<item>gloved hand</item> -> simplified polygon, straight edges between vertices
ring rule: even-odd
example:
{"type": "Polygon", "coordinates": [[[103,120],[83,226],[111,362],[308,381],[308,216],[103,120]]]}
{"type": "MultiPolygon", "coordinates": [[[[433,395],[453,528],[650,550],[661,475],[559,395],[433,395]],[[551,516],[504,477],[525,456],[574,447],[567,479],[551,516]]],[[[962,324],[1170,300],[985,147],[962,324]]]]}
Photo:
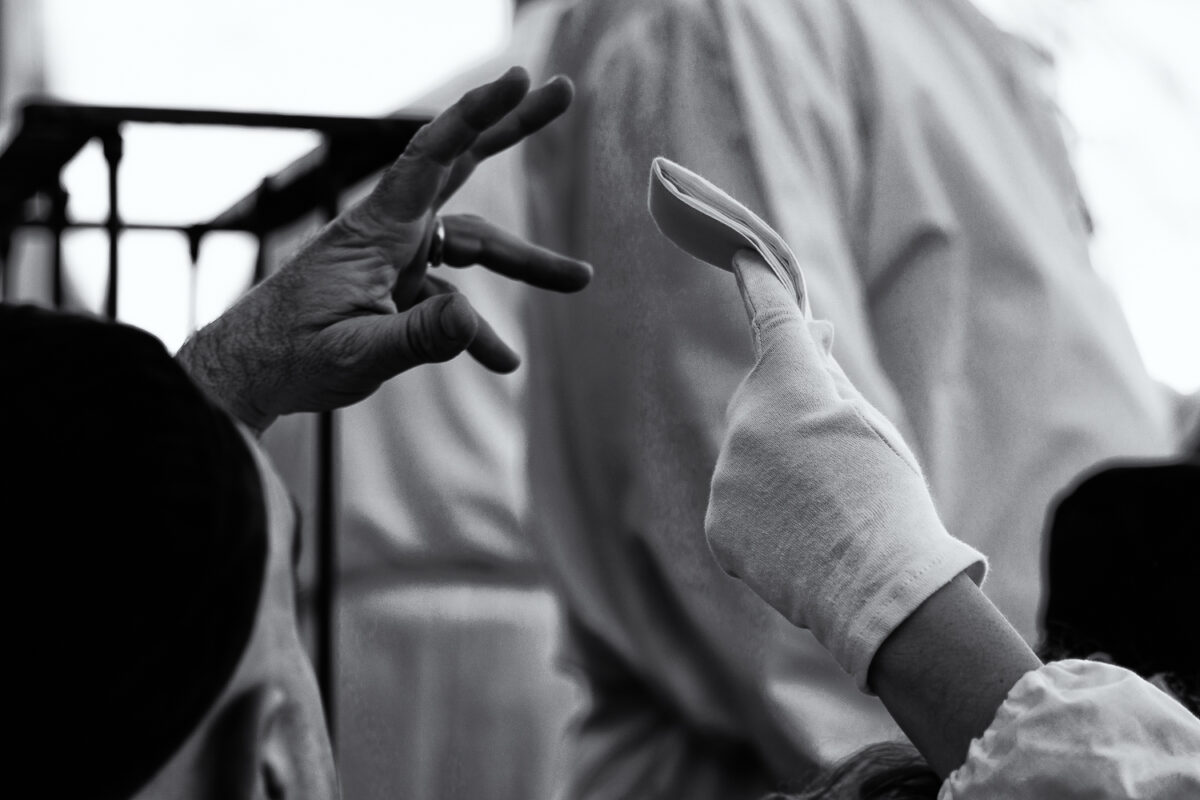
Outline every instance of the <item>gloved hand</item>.
{"type": "Polygon", "coordinates": [[[727,431],[714,474],[706,522],[708,542],[718,562],[797,626],[808,628],[865,690],[870,661],[887,636],[929,596],[964,570],[979,584],[987,568],[982,555],[945,532],[917,462],[893,425],[860,396],[831,355],[833,328],[828,322],[816,321],[756,252],[741,249],[734,257],[734,270],[753,332],[756,364],[730,402],[727,431]]]}

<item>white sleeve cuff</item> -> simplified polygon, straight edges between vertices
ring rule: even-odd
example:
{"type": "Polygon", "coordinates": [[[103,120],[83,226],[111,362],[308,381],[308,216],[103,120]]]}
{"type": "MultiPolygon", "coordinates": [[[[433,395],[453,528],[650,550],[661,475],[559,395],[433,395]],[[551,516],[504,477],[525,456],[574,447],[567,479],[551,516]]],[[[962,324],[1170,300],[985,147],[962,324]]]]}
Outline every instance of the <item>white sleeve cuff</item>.
{"type": "Polygon", "coordinates": [[[1169,800],[1200,797],[1200,721],[1172,697],[1126,669],[1098,662],[1072,660],[1050,663],[1023,676],[1010,691],[988,729],[970,745],[966,762],[945,780],[938,800],[995,800],[1125,798],[1132,800],[1169,800]]]}

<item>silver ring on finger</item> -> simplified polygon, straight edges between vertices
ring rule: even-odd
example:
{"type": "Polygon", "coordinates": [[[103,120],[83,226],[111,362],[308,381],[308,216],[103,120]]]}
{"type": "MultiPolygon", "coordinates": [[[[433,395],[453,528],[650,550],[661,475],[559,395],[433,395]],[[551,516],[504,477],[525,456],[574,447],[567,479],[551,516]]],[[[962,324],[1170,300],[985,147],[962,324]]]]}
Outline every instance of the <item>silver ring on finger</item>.
{"type": "Polygon", "coordinates": [[[430,267],[436,267],[444,263],[444,259],[446,235],[444,222],[440,216],[435,216],[434,221],[434,229],[429,249],[427,261],[430,267]]]}

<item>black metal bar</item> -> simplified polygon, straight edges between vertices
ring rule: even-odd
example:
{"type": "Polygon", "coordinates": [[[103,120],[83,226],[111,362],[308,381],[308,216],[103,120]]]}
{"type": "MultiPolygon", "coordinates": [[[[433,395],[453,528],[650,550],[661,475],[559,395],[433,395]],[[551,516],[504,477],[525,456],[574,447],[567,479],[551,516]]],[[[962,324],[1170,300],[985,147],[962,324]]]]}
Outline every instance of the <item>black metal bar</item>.
{"type": "Polygon", "coordinates": [[[11,267],[12,231],[6,228],[0,228],[0,299],[7,301],[13,278],[10,271],[11,267]]]}
{"type": "MultiPolygon", "coordinates": [[[[132,222],[121,220],[119,226],[122,231],[162,231],[182,233],[188,235],[197,230],[203,233],[218,231],[255,232],[243,227],[224,227],[205,224],[164,223],[132,222]]],[[[109,220],[67,220],[62,224],[63,230],[80,229],[96,229],[107,230],[110,226],[109,220]]],[[[18,221],[15,227],[53,228],[55,223],[51,218],[31,218],[18,221]]]]}
{"type": "Polygon", "coordinates": [[[58,185],[50,193],[51,204],[49,226],[52,237],[52,302],[55,309],[62,309],[64,302],[63,234],[67,226],[67,210],[68,194],[62,186],[58,185]]]}
{"type": "MultiPolygon", "coordinates": [[[[336,735],[336,646],[337,582],[336,489],[335,449],[336,445],[336,418],[333,412],[327,411],[317,415],[316,492],[317,551],[315,588],[316,654],[315,665],[331,740],[336,735]]],[[[321,204],[327,218],[332,220],[339,211],[340,188],[331,166],[324,176],[327,181],[321,204]]],[[[327,143],[326,152],[332,152],[332,147],[327,143]]]]}
{"type": "Polygon", "coordinates": [[[425,115],[393,115],[386,117],[356,117],[199,109],[94,106],[38,100],[26,104],[22,110],[24,121],[37,125],[89,126],[97,130],[114,127],[122,123],[204,125],[309,130],[332,135],[377,135],[402,134],[410,130],[414,122],[422,124],[430,118],[425,115]]]}
{"type": "MultiPolygon", "coordinates": [[[[255,286],[267,277],[268,265],[267,255],[268,243],[268,231],[266,227],[260,227],[255,231],[259,237],[252,281],[255,286]]],[[[268,179],[264,178],[259,184],[253,195],[255,207],[259,209],[264,208],[269,199],[271,187],[268,179]]],[[[261,222],[260,213],[253,213],[250,218],[261,222]]]]}
{"type": "Polygon", "coordinates": [[[204,231],[198,226],[193,226],[186,231],[190,259],[188,303],[188,320],[187,327],[189,336],[196,331],[198,314],[197,309],[197,299],[199,271],[199,257],[204,231]]]}
{"type": "Polygon", "coordinates": [[[336,580],[337,565],[334,458],[336,437],[336,420],[333,412],[326,411],[317,414],[317,476],[316,530],[317,548],[315,593],[316,649],[315,667],[330,733],[331,741],[336,733],[336,580]]]}
{"type": "Polygon", "coordinates": [[[119,130],[114,130],[102,137],[103,153],[108,169],[108,193],[109,205],[107,226],[109,251],[108,280],[105,308],[106,317],[115,321],[118,315],[119,269],[119,243],[121,230],[118,187],[119,181],[119,167],[123,152],[123,141],[119,130]]]}
{"type": "Polygon", "coordinates": [[[252,285],[256,285],[267,277],[267,261],[268,237],[266,233],[261,233],[258,237],[258,246],[256,252],[252,280],[252,285]]]}

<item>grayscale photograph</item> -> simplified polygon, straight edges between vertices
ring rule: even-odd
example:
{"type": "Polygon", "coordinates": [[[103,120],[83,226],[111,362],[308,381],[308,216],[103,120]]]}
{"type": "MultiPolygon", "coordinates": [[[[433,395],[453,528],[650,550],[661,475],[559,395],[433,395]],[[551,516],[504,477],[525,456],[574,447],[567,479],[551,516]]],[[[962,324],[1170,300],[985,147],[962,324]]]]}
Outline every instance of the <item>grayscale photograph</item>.
{"type": "Polygon", "coordinates": [[[0,0],[0,523],[9,553],[13,797],[124,800],[1200,800],[1200,0],[0,0]]]}

